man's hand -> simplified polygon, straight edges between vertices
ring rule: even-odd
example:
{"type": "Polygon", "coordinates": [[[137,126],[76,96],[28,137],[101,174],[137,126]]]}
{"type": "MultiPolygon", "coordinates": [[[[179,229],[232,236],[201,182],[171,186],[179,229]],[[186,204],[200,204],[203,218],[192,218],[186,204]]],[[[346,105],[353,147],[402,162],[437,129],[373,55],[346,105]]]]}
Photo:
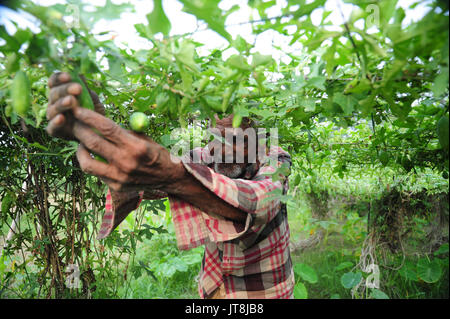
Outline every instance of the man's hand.
{"type": "Polygon", "coordinates": [[[109,187],[112,192],[120,192],[118,199],[126,196],[125,192],[143,191],[153,193],[157,190],[180,198],[196,206],[207,213],[214,213],[236,221],[243,222],[246,218],[246,213],[222,200],[187,172],[180,160],[171,157],[169,152],[163,147],[144,135],[135,133],[122,128],[114,122],[102,115],[103,107],[99,101],[98,96],[90,92],[97,112],[81,107],[75,97],[81,93],[82,87],[77,83],[71,82],[70,74],[64,73],[56,73],[49,79],[50,95],[47,116],[50,121],[46,131],[51,135],[68,139],[77,139],[80,143],[77,153],[77,157],[81,168],[84,172],[101,178],[109,187]],[[93,158],[89,152],[95,153],[106,159],[107,163],[101,162],[93,158]]]}
{"type": "Polygon", "coordinates": [[[81,143],[77,152],[77,157],[81,168],[85,172],[99,177],[114,191],[136,191],[150,189],[156,189],[164,191],[171,190],[171,187],[185,177],[186,173],[181,161],[173,162],[169,152],[163,147],[144,135],[140,135],[122,128],[111,120],[97,113],[85,108],[75,107],[73,113],[75,120],[73,127],[73,134],[81,143]],[[90,152],[96,153],[106,159],[108,163],[103,163],[92,158],[90,152]],[[100,133],[99,136],[93,129],[100,133]]]}
{"type": "MultiPolygon", "coordinates": [[[[75,139],[72,133],[74,122],[73,115],[68,111],[76,107],[79,107],[79,103],[76,97],[82,92],[82,88],[80,84],[70,81],[72,80],[68,72],[61,72],[59,73],[54,73],[49,79],[48,84],[50,89],[49,100],[47,111],[47,119],[50,121],[47,127],[47,131],[50,135],[70,140],[75,139]]],[[[98,96],[94,91],[89,90],[95,109],[95,111],[103,115],[105,114],[104,106],[100,101],[98,96]]],[[[84,77],[81,79],[86,83],[84,77]]]]}

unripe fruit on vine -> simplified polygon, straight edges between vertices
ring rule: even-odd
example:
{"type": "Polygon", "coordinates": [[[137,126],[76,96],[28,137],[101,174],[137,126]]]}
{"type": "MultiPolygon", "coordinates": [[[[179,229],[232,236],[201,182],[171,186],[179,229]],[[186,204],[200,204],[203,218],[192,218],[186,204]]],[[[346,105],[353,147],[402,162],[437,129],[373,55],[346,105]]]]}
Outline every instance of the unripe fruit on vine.
{"type": "Polygon", "coordinates": [[[6,73],[13,73],[17,71],[15,70],[18,70],[20,66],[19,61],[19,59],[16,53],[15,52],[11,53],[13,54],[7,55],[6,59],[6,63],[5,65],[6,69],[6,73]]]}
{"type": "Polygon", "coordinates": [[[242,116],[238,114],[234,114],[233,117],[232,124],[233,128],[237,128],[240,127],[242,120],[242,116]]]}
{"type": "Polygon", "coordinates": [[[84,83],[76,72],[71,72],[70,74],[72,81],[77,83],[81,85],[82,89],[82,93],[78,96],[78,100],[80,104],[80,106],[91,110],[95,110],[94,105],[88,89],[84,83]]]}
{"type": "Polygon", "coordinates": [[[130,126],[133,131],[138,132],[143,132],[147,130],[149,126],[150,123],[148,117],[144,113],[140,112],[136,112],[131,115],[130,120],[130,126]]]}
{"type": "Polygon", "coordinates": [[[27,76],[24,71],[19,70],[16,74],[13,80],[10,90],[11,97],[13,110],[22,117],[24,117],[30,106],[31,102],[31,89],[29,81],[27,76]]]}
{"type": "Polygon", "coordinates": [[[299,184],[301,180],[301,176],[298,174],[297,174],[294,180],[294,186],[298,185],[299,184]]]}
{"type": "Polygon", "coordinates": [[[311,163],[313,161],[314,157],[314,151],[311,146],[307,146],[309,147],[306,150],[306,157],[307,161],[311,163]]]}
{"type": "Polygon", "coordinates": [[[222,96],[222,100],[221,111],[225,113],[228,107],[231,96],[233,92],[233,87],[232,89],[231,87],[226,89],[222,96]]]}
{"type": "Polygon", "coordinates": [[[441,147],[445,150],[449,151],[449,120],[448,116],[442,116],[437,123],[437,133],[441,147]]]}

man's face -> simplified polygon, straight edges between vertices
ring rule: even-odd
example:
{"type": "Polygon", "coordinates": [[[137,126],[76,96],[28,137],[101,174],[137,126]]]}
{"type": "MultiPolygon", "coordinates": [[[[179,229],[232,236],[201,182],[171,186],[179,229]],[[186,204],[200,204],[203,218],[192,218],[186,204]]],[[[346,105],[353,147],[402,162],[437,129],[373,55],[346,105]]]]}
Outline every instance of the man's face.
{"type": "Polygon", "coordinates": [[[212,156],[216,152],[222,155],[222,162],[214,162],[214,170],[218,173],[231,178],[238,178],[243,174],[251,158],[249,160],[249,144],[256,143],[255,138],[252,134],[245,134],[245,130],[249,129],[249,125],[243,124],[241,125],[241,129],[233,129],[232,124],[233,114],[228,117],[224,118],[221,120],[216,117],[216,123],[215,130],[220,132],[220,134],[225,142],[224,144],[220,140],[216,139],[209,143],[209,148],[212,156]],[[229,146],[225,147],[227,143],[229,146]]]}

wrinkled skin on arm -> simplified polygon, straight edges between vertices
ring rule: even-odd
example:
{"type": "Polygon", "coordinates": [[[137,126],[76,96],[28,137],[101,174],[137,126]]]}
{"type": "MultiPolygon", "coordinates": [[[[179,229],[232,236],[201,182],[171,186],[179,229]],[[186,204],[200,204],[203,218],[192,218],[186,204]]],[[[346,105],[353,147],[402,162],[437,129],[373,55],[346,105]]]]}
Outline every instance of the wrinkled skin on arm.
{"type": "MultiPolygon", "coordinates": [[[[49,80],[50,93],[47,114],[49,121],[47,131],[50,135],[67,139],[76,140],[80,142],[77,152],[77,157],[81,168],[84,172],[98,177],[105,182],[114,194],[113,199],[118,205],[126,199],[125,193],[133,193],[144,190],[144,194],[151,194],[156,190],[175,196],[188,202],[207,213],[214,213],[238,222],[243,222],[246,218],[246,213],[226,203],[205,187],[186,170],[180,160],[172,161],[169,151],[146,136],[122,128],[99,112],[95,112],[80,106],[76,98],[81,92],[81,85],[71,82],[70,75],[66,73],[56,73],[49,80]],[[97,161],[91,156],[91,152],[97,154],[106,159],[108,163],[97,161]]],[[[91,94],[95,107],[100,109],[98,97],[91,94]]]]}

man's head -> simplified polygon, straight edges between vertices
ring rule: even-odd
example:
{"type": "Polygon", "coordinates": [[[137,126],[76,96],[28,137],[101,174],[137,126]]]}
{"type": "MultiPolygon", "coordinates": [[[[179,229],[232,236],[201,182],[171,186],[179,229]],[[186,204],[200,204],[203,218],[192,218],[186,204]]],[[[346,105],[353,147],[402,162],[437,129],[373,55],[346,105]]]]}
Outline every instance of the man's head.
{"type": "Polygon", "coordinates": [[[244,178],[246,174],[254,174],[259,166],[257,157],[258,143],[256,127],[255,122],[248,118],[244,117],[239,128],[233,128],[232,124],[233,120],[233,115],[220,119],[216,114],[215,119],[215,125],[210,128],[212,132],[221,136],[222,140],[215,138],[208,144],[211,155],[215,157],[214,164],[214,170],[218,173],[222,174],[231,178],[244,178]]]}

